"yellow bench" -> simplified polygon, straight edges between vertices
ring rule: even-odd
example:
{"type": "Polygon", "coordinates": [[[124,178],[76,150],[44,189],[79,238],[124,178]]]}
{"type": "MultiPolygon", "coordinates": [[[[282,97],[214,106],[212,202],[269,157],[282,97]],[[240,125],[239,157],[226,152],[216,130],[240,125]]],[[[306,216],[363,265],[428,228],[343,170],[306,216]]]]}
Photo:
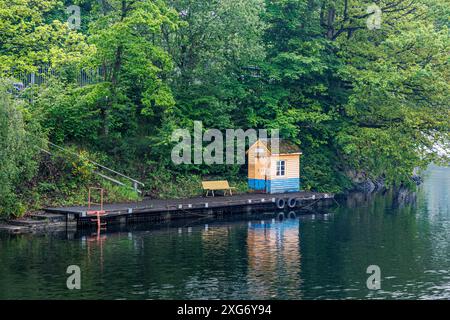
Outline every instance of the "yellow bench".
{"type": "Polygon", "coordinates": [[[211,191],[213,198],[214,196],[214,191],[220,190],[224,190],[224,195],[226,195],[227,190],[231,196],[232,194],[232,190],[236,188],[230,187],[228,181],[224,180],[225,181],[202,181],[202,184],[203,190],[206,190],[206,195],[207,197],[211,191]]]}

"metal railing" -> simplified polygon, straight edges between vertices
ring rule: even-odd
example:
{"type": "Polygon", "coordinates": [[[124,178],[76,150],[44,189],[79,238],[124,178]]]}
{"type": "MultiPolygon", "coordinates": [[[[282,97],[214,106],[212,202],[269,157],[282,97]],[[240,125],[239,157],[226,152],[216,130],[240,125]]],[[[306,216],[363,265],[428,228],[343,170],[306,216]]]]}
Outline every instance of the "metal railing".
{"type": "MultiPolygon", "coordinates": [[[[143,187],[145,184],[137,180],[123,174],[112,169],[102,165],[92,160],[88,159],[86,159],[87,161],[97,167],[114,174],[119,176],[132,182],[133,188],[136,192],[141,193],[143,192],[137,188],[139,185],[143,187]]],[[[126,186],[126,184],[113,178],[103,174],[97,171],[94,171],[94,173],[105,179],[122,186],[126,186]]],[[[60,150],[73,155],[79,158],[80,158],[80,155],[55,144],[49,141],[47,143],[52,146],[60,150]]]]}
{"type": "MultiPolygon", "coordinates": [[[[139,190],[139,186],[145,187],[144,183],[137,180],[119,172],[98,163],[94,161],[89,159],[84,159],[88,162],[101,169],[114,174],[123,178],[131,182],[132,183],[132,187],[137,193],[142,194],[142,190],[139,190]]],[[[128,186],[122,182],[107,175],[97,171],[93,171],[93,173],[109,181],[121,186],[128,186]]],[[[72,155],[78,158],[82,157],[78,154],[51,142],[44,139],[48,145],[52,146],[64,152],[72,155]]],[[[42,151],[50,155],[54,155],[50,151],[40,148],[38,148],[42,151]]]]}
{"type": "MultiPolygon", "coordinates": [[[[19,89],[24,89],[27,87],[34,85],[40,85],[46,83],[50,78],[55,77],[60,77],[62,73],[54,69],[49,66],[39,66],[36,72],[14,72],[14,78],[20,82],[16,84],[22,88],[19,89]]],[[[82,87],[91,84],[103,82],[108,73],[108,68],[100,67],[92,69],[78,69],[76,76],[75,75],[77,84],[82,87]]]]}

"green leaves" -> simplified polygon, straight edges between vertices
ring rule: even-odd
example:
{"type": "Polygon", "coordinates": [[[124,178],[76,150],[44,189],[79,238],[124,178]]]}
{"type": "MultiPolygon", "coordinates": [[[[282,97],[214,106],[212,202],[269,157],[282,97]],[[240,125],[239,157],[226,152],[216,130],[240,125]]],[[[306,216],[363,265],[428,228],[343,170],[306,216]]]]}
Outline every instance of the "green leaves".
{"type": "Polygon", "coordinates": [[[39,94],[35,99],[31,108],[32,112],[42,123],[48,131],[51,141],[58,143],[81,141],[87,141],[92,143],[96,140],[101,127],[100,116],[100,110],[97,109],[98,104],[108,91],[105,86],[91,86],[80,88],[75,85],[68,86],[55,80],[53,80],[40,88],[39,94]]]}
{"type": "Polygon", "coordinates": [[[66,23],[56,20],[50,21],[46,21],[46,17],[53,11],[62,9],[62,3],[56,0],[45,0],[41,1],[23,0],[15,1],[11,3],[7,1],[1,0],[0,5],[0,72],[5,75],[16,75],[21,72],[35,72],[38,66],[46,65],[59,66],[64,64],[80,62],[83,56],[91,49],[86,43],[84,37],[80,34],[69,29],[66,23]]]}
{"type": "Polygon", "coordinates": [[[0,216],[19,216],[23,214],[26,208],[19,196],[28,183],[34,176],[38,167],[38,159],[39,147],[43,145],[37,124],[33,121],[25,122],[23,116],[22,111],[23,105],[13,99],[12,95],[8,92],[12,86],[12,81],[0,80],[0,87],[0,182],[0,216]]]}
{"type": "Polygon", "coordinates": [[[143,94],[142,103],[144,107],[141,112],[143,115],[150,116],[154,116],[154,112],[153,107],[161,107],[165,109],[168,109],[174,106],[176,103],[173,97],[171,90],[168,86],[164,84],[159,81],[157,81],[154,86],[146,90],[143,94]]]}
{"type": "MultiPolygon", "coordinates": [[[[264,95],[265,107],[272,112],[259,112],[266,120],[268,114],[276,116],[271,122],[279,125],[284,134],[302,142],[305,162],[309,164],[308,171],[317,173],[321,170],[334,173],[327,176],[330,181],[339,182],[335,178],[344,174],[353,179],[355,175],[347,173],[356,171],[358,176],[375,179],[384,178],[387,184],[407,184],[415,166],[422,166],[435,157],[430,152],[430,141],[422,137],[437,134],[441,140],[448,139],[449,127],[449,82],[448,63],[450,48],[447,28],[435,23],[436,13],[428,1],[408,2],[403,0],[396,3],[381,1],[377,4],[383,9],[381,30],[369,30],[365,26],[367,2],[363,1],[331,1],[305,2],[307,1],[288,1],[270,2],[267,17],[271,25],[265,37],[270,45],[270,59],[266,69],[270,75],[272,82],[267,87],[268,93],[264,95]],[[335,156],[338,163],[318,162],[308,157],[318,157],[316,150],[319,146],[325,153],[335,156]]],[[[313,174],[306,174],[306,183],[313,188],[321,188],[313,174]]],[[[339,189],[345,184],[334,186],[339,189]]]]}
{"type": "MultiPolygon", "coordinates": [[[[103,66],[107,71],[105,81],[110,83],[110,91],[107,95],[110,102],[105,105],[105,112],[110,116],[103,116],[104,132],[107,132],[106,128],[112,126],[109,120],[114,114],[114,110],[137,110],[133,117],[138,118],[142,115],[151,118],[158,118],[158,108],[169,108],[175,105],[170,88],[162,79],[167,77],[172,68],[172,61],[168,53],[154,40],[160,37],[163,29],[174,31],[178,28],[177,14],[173,9],[169,9],[162,1],[132,1],[110,1],[111,10],[99,14],[89,28],[90,35],[88,40],[98,49],[92,57],[92,65],[103,66]],[[124,109],[117,107],[121,104],[129,104],[135,106],[124,109]],[[112,108],[115,103],[116,107],[112,108]]],[[[113,127],[126,128],[117,123],[113,127]]]]}

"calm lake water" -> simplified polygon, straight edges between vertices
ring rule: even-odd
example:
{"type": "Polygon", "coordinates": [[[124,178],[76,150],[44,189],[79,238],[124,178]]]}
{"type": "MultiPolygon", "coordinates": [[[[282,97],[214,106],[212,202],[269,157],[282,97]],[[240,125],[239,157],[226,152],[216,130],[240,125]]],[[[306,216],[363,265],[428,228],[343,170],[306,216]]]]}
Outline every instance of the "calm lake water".
{"type": "Polygon", "coordinates": [[[330,208],[327,216],[322,214],[297,216],[291,215],[280,221],[277,214],[241,215],[236,218],[213,221],[202,219],[175,222],[157,226],[136,226],[107,233],[98,238],[90,233],[65,235],[60,233],[44,235],[14,235],[0,234],[0,299],[269,299],[450,299],[450,168],[433,167],[428,171],[425,182],[415,196],[401,196],[390,194],[371,196],[355,195],[341,202],[339,207],[330,208]],[[66,287],[66,270],[69,265],[78,265],[81,269],[81,290],[69,291],[66,287]],[[365,282],[370,275],[366,273],[368,265],[378,265],[381,270],[381,289],[376,291],[368,290],[365,282]]]}

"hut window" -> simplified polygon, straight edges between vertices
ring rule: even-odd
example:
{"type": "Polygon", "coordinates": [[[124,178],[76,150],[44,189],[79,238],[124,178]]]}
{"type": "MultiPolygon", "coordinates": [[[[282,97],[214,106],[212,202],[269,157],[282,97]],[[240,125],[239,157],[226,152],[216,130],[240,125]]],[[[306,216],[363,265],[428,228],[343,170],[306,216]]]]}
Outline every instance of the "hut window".
{"type": "Polygon", "coordinates": [[[284,176],[285,174],[285,161],[283,160],[279,161],[277,161],[276,168],[276,175],[279,176],[284,176]]]}

